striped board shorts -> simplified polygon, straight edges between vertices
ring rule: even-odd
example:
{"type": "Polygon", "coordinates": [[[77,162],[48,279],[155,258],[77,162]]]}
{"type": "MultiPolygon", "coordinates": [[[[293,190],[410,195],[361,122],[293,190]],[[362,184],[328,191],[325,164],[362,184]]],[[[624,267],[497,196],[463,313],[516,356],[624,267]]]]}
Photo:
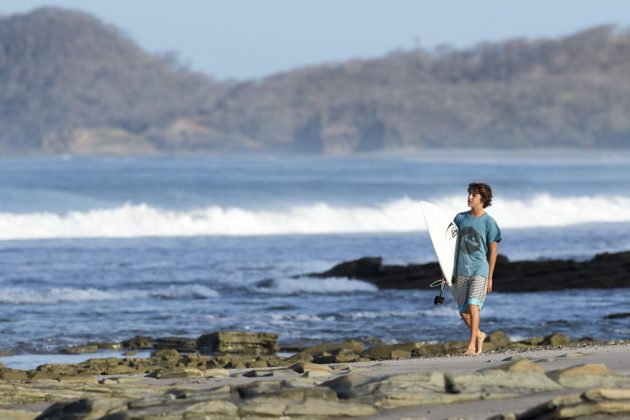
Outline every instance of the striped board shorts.
{"type": "Polygon", "coordinates": [[[480,311],[482,309],[485,301],[487,290],[487,278],[482,276],[467,276],[457,275],[455,289],[455,295],[459,311],[461,313],[465,312],[469,304],[473,304],[478,306],[480,311]]]}

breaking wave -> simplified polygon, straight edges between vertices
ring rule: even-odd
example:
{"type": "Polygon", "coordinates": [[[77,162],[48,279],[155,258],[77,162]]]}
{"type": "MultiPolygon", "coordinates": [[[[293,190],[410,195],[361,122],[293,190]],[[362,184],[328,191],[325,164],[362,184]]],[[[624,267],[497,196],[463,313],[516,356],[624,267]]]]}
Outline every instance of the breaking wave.
{"type": "MultiPolygon", "coordinates": [[[[210,206],[205,208],[181,211],[169,210],[142,204],[129,204],[107,209],[96,209],[82,212],[74,211],[63,214],[49,212],[29,213],[0,213],[0,240],[75,238],[125,238],[155,236],[269,235],[392,232],[412,232],[426,229],[419,202],[406,197],[370,206],[334,206],[323,202],[310,205],[288,207],[284,210],[248,209],[233,207],[210,206]]],[[[589,223],[614,222],[630,222],[630,197],[612,195],[557,197],[545,194],[519,199],[497,199],[489,211],[503,228],[557,227],[589,223]]],[[[430,200],[452,215],[460,211],[466,210],[465,201],[460,195],[430,200]]]]}
{"type": "Polygon", "coordinates": [[[290,279],[282,279],[266,280],[259,282],[256,286],[256,290],[269,293],[290,295],[291,294],[311,293],[316,294],[330,294],[354,292],[374,292],[379,291],[377,287],[369,283],[362,281],[343,278],[328,278],[322,279],[302,278],[290,279]]]}

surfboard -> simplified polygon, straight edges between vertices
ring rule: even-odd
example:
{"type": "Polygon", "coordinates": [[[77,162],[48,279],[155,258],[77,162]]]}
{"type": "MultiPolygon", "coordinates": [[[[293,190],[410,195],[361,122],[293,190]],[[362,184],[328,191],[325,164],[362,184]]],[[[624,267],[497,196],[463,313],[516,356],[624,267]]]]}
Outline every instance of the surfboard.
{"type": "Polygon", "coordinates": [[[421,206],[435,252],[443,275],[446,282],[447,286],[451,287],[455,269],[457,250],[458,229],[452,218],[447,216],[445,212],[437,206],[429,202],[421,201],[421,206]]]}

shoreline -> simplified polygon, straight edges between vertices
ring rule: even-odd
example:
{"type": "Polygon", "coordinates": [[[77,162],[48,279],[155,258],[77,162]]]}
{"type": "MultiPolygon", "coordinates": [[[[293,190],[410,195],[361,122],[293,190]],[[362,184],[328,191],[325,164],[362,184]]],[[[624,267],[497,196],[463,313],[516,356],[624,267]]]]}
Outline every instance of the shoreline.
{"type": "MultiPolygon", "coordinates": [[[[3,367],[0,383],[0,418],[27,420],[49,409],[46,418],[55,419],[54,410],[88,410],[93,419],[114,413],[122,418],[150,418],[167,414],[171,418],[199,418],[209,417],[234,418],[264,416],[270,418],[290,417],[297,418],[363,417],[377,419],[397,419],[406,417],[439,418],[465,415],[474,419],[519,412],[559,397],[601,388],[626,389],[630,408],[630,340],[568,342],[559,334],[545,338],[557,340],[558,345],[513,346],[520,343],[495,344],[503,337],[496,331],[484,345],[487,350],[479,356],[461,356],[459,343],[444,343],[437,346],[450,347],[453,353],[422,357],[423,344],[415,343],[376,346],[362,350],[358,342],[328,343],[308,348],[288,358],[280,359],[275,354],[240,356],[224,353],[213,356],[179,352],[171,348],[156,350],[146,359],[132,357],[99,359],[72,365],[44,365],[33,371],[33,375],[26,377],[15,370],[3,367]],[[79,401],[90,401],[89,408],[79,407],[79,401]],[[574,384],[575,378],[587,379],[591,382],[574,384]],[[350,357],[352,352],[360,352],[358,361],[350,357]]],[[[258,336],[271,351],[275,348],[268,334],[258,336]]],[[[223,346],[236,336],[224,335],[223,346]]],[[[254,339],[253,335],[241,336],[239,340],[254,339]]]]}

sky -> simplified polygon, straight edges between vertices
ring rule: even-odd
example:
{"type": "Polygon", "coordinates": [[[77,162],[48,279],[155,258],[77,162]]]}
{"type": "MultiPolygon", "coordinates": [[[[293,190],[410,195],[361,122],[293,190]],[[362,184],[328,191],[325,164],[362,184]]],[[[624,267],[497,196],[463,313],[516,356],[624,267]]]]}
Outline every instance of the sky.
{"type": "Polygon", "coordinates": [[[308,65],[339,62],[350,59],[379,57],[396,50],[408,50],[419,46],[431,49],[441,45],[449,45],[458,48],[469,47],[484,41],[497,41],[514,38],[561,37],[598,24],[615,24],[624,29],[630,28],[630,0],[324,0],[107,0],[0,0],[0,16],[23,13],[38,7],[51,6],[82,10],[118,27],[144,49],[158,53],[174,53],[185,66],[220,79],[254,79],[308,65]]]}

